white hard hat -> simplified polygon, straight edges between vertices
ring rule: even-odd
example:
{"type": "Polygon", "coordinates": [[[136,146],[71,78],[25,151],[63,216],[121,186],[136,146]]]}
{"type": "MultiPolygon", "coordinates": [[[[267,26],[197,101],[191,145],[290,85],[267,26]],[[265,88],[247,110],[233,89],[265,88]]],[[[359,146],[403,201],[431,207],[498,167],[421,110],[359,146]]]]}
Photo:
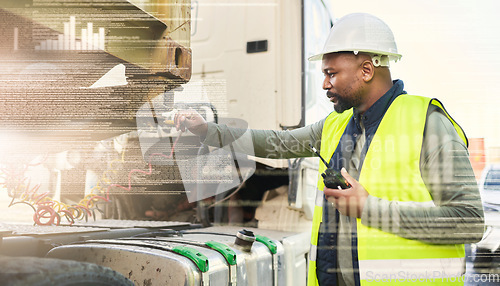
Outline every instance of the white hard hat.
{"type": "Polygon", "coordinates": [[[388,65],[389,60],[397,61],[403,56],[397,52],[397,48],[392,31],[387,24],[380,19],[372,15],[364,13],[353,13],[340,18],[332,27],[325,45],[321,53],[310,57],[309,61],[321,60],[324,54],[346,51],[351,51],[355,53],[362,52],[371,54],[374,62],[378,60],[378,65],[388,65]]]}

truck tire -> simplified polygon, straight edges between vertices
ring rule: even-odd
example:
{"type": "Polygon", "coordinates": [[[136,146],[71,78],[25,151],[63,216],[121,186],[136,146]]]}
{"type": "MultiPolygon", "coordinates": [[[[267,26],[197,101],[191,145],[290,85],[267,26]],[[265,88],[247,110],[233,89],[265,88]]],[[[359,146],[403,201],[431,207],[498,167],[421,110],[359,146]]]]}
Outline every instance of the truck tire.
{"type": "Polygon", "coordinates": [[[2,285],[17,286],[76,286],[93,285],[104,286],[127,285],[134,285],[132,282],[119,273],[109,268],[90,263],[81,262],[66,260],[46,258],[22,257],[0,257],[0,280],[2,285]]]}
{"type": "Polygon", "coordinates": [[[493,260],[496,254],[491,252],[489,249],[477,248],[476,249],[474,253],[472,253],[472,257],[473,267],[477,269],[482,268],[491,268],[493,260]]]}

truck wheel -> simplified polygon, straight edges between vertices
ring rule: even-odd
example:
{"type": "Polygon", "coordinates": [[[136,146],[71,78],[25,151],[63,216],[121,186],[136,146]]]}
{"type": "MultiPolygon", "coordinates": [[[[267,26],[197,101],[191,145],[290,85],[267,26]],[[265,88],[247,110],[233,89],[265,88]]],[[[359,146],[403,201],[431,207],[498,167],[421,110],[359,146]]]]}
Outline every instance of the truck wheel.
{"type": "Polygon", "coordinates": [[[495,253],[491,253],[491,251],[487,249],[481,248],[476,248],[476,249],[473,254],[472,252],[472,257],[473,267],[476,268],[490,268],[492,264],[495,253]]]}
{"type": "Polygon", "coordinates": [[[90,263],[56,259],[44,258],[22,257],[2,257],[0,260],[0,281],[2,281],[2,285],[23,286],[75,286],[94,285],[103,286],[126,285],[134,285],[132,282],[119,273],[109,268],[90,263]]]}

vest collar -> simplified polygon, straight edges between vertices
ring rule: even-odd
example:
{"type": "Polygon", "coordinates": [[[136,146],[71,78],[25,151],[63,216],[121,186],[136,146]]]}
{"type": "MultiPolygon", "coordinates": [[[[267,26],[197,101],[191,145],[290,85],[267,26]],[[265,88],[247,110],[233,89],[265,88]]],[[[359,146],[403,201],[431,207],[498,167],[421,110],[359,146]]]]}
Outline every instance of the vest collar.
{"type": "Polygon", "coordinates": [[[378,123],[381,119],[395,98],[401,94],[406,94],[406,91],[404,91],[404,84],[402,80],[393,80],[393,86],[380,98],[362,115],[355,107],[353,110],[353,118],[356,126],[359,131],[361,130],[360,121],[362,120],[363,124],[365,128],[369,128],[378,123]]]}

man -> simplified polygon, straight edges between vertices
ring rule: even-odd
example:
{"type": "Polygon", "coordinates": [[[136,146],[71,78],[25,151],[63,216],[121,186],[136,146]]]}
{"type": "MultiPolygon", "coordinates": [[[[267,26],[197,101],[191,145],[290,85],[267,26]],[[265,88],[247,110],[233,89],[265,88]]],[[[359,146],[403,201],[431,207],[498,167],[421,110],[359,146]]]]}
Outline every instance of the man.
{"type": "MultiPolygon", "coordinates": [[[[280,158],[314,156],[306,147],[310,142],[329,163],[330,168],[338,169],[351,186],[343,190],[326,188],[319,176],[311,244],[308,285],[367,285],[373,283],[424,285],[463,284],[461,277],[465,271],[464,243],[480,241],[484,226],[483,212],[476,182],[468,157],[467,140],[463,131],[448,114],[440,102],[434,99],[405,94],[402,80],[392,80],[388,61],[400,59],[392,32],[386,24],[372,15],[358,13],[344,16],[332,28],[324,50],[309,60],[322,60],[322,69],[325,76],[323,87],[335,110],[327,118],[311,125],[291,131],[250,130],[256,156],[280,158]],[[295,148],[299,144],[304,148],[295,148]]],[[[216,146],[229,143],[246,131],[205,122],[201,116],[190,111],[178,113],[175,120],[178,129],[187,129],[203,138],[205,144],[216,146]]],[[[320,165],[320,174],[327,168],[320,165]]]]}

